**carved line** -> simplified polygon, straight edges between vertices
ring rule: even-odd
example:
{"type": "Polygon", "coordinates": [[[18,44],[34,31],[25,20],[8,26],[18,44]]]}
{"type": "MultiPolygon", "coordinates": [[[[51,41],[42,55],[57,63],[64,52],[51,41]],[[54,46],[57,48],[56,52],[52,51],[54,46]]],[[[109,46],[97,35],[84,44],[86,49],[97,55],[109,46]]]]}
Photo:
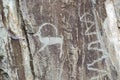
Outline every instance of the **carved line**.
{"type": "Polygon", "coordinates": [[[56,26],[50,23],[46,23],[42,24],[39,28],[39,29],[34,35],[34,36],[38,36],[41,43],[43,43],[43,47],[38,50],[37,53],[38,53],[45,49],[47,46],[56,44],[60,44],[60,58],[62,55],[62,51],[63,53],[62,48],[63,40],[63,36],[59,37],[42,37],[41,34],[41,30],[44,26],[48,25],[52,26],[55,30],[57,35],[58,35],[58,31],[56,27],[54,27],[56,26]]]}
{"type": "MultiPolygon", "coordinates": [[[[85,31],[85,35],[92,35],[97,33],[95,32],[89,32],[89,31],[95,24],[95,23],[91,21],[86,20],[82,19],[87,16],[87,15],[92,16],[91,14],[87,13],[85,13],[85,15],[84,13],[82,17],[80,17],[80,21],[83,22],[87,23],[91,23],[90,27],[86,29],[88,30],[85,31]]],[[[86,25],[87,25],[87,24],[86,23],[86,25]]]]}
{"type": "MultiPolygon", "coordinates": [[[[89,32],[89,30],[96,24],[92,21],[84,20],[82,19],[88,15],[92,16],[88,13],[85,13],[85,15],[84,13],[82,17],[80,17],[80,21],[85,22],[87,27],[87,23],[88,23],[92,24],[88,27],[87,28],[86,32],[85,30],[85,35],[95,35],[99,37],[100,37],[100,33],[99,35],[96,31],[94,32],[89,32]]],[[[107,73],[107,71],[98,69],[96,68],[91,67],[96,63],[108,57],[106,54],[102,54],[104,55],[102,57],[97,59],[92,62],[93,63],[87,64],[88,71],[89,70],[103,73],[102,77],[103,75],[104,77],[107,73]]],[[[101,43],[100,38],[98,38],[98,40],[91,42],[88,44],[88,50],[93,50],[98,51],[105,52],[104,49],[100,49],[96,47],[90,47],[94,44],[98,44],[99,42],[101,46],[102,45],[102,41],[101,43]]],[[[99,79],[99,74],[98,76],[93,77],[89,80],[91,80],[99,79]]],[[[97,27],[99,26],[97,26],[96,29],[99,29],[97,27]]]]}
{"type": "Polygon", "coordinates": [[[95,60],[91,63],[89,64],[87,64],[88,69],[93,71],[102,72],[107,72],[104,70],[102,70],[95,68],[90,67],[92,66],[96,63],[108,57],[106,56],[102,56],[102,57],[95,60]]]}
{"type": "Polygon", "coordinates": [[[49,25],[53,27],[55,30],[57,35],[58,33],[58,31],[56,27],[54,27],[56,26],[50,23],[43,23],[39,28],[39,30],[33,35],[35,36],[39,34],[41,35],[41,32],[40,32],[43,27],[47,25],[49,25]]]}
{"type": "Polygon", "coordinates": [[[103,49],[100,49],[96,47],[90,47],[94,44],[97,44],[101,42],[98,40],[96,41],[90,42],[88,45],[88,50],[95,50],[103,52],[103,49]]]}

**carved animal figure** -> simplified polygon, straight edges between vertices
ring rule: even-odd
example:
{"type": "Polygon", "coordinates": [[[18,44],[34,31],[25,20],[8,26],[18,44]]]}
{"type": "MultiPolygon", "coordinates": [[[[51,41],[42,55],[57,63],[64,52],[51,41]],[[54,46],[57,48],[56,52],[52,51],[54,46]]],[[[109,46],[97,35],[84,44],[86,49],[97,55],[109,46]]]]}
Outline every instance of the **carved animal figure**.
{"type": "Polygon", "coordinates": [[[49,25],[51,26],[55,29],[56,33],[55,31],[56,35],[58,35],[58,32],[56,27],[54,27],[56,26],[50,23],[45,23],[43,24],[39,27],[39,29],[34,35],[34,36],[38,36],[40,41],[43,45],[37,52],[38,53],[43,50],[46,49],[44,48],[50,45],[59,44],[60,44],[60,58],[62,55],[62,49],[63,39],[62,35],[61,37],[56,37],[58,36],[51,37],[47,36],[48,37],[42,37],[41,32],[41,30],[44,26],[49,25]]]}

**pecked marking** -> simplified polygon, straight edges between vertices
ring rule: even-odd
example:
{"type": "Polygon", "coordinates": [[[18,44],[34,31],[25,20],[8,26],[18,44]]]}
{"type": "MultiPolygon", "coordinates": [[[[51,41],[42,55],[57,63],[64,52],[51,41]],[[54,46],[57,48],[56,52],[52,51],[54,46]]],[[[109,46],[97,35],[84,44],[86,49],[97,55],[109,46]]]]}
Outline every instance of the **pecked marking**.
{"type": "Polygon", "coordinates": [[[41,29],[45,26],[48,25],[52,26],[55,30],[56,35],[58,35],[58,31],[56,27],[54,27],[56,26],[50,23],[43,23],[39,28],[39,29],[34,35],[34,36],[38,36],[40,41],[43,45],[37,52],[38,53],[45,49],[47,46],[56,44],[60,44],[60,59],[62,55],[63,50],[62,52],[63,37],[62,36],[60,37],[54,36],[56,37],[42,37],[41,33],[41,29]]]}

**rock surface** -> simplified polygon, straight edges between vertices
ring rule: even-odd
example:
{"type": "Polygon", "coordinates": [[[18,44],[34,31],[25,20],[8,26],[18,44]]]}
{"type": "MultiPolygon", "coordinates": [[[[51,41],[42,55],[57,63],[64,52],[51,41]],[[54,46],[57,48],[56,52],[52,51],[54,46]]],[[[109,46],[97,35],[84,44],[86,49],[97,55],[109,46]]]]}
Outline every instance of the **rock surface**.
{"type": "Polygon", "coordinates": [[[0,0],[0,80],[119,80],[120,78],[120,44],[119,40],[120,36],[119,30],[120,24],[120,1],[118,0],[60,0],[0,0]]]}

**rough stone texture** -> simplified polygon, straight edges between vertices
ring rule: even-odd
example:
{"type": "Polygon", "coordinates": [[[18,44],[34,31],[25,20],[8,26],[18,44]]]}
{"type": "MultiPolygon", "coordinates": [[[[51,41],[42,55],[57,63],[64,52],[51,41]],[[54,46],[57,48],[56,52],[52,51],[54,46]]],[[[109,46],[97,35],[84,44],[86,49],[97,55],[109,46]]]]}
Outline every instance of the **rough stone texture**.
{"type": "Polygon", "coordinates": [[[120,36],[119,30],[120,24],[120,1],[118,0],[61,0],[0,0],[0,80],[120,80],[120,60],[119,62],[120,55],[120,44],[119,40],[120,36]]]}

